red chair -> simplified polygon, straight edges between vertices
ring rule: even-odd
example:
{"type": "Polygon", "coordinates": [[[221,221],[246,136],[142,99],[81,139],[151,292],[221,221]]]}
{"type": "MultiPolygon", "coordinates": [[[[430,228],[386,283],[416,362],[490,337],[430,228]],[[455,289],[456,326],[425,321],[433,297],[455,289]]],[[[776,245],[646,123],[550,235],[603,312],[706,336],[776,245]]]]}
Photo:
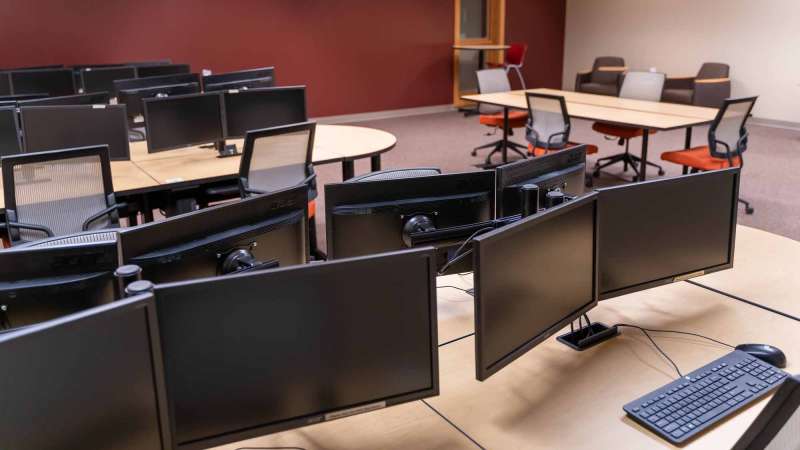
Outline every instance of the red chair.
{"type": "MultiPolygon", "coordinates": [[[[729,99],[724,100],[723,104],[709,130],[709,143],[705,146],[700,146],[689,149],[664,152],[661,156],[662,160],[682,165],[684,173],[716,170],[731,167],[743,167],[743,154],[747,148],[748,134],[745,127],[757,97],[747,97],[749,98],[729,99]]],[[[754,209],[749,202],[740,198],[739,202],[744,204],[746,214],[753,214],[754,209]]]]}
{"type": "Polygon", "coordinates": [[[501,64],[495,63],[488,63],[487,66],[495,68],[504,68],[507,74],[511,69],[515,70],[517,74],[523,90],[527,88],[521,71],[523,66],[528,47],[527,43],[515,42],[510,43],[505,55],[505,63],[501,64]]]}

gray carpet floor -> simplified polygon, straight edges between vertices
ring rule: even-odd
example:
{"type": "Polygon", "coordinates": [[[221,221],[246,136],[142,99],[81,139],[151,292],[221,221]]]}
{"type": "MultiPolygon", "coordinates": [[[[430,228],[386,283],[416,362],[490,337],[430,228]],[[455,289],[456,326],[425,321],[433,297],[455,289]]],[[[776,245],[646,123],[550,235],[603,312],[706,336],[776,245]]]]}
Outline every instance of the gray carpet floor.
{"type": "MultiPolygon", "coordinates": [[[[795,192],[800,186],[800,132],[750,125],[750,144],[746,153],[740,190],[742,198],[750,200],[755,209],[754,215],[745,215],[743,205],[739,209],[739,223],[800,240],[800,196],[795,192]]],[[[355,123],[355,125],[377,128],[393,133],[398,141],[394,149],[383,155],[383,168],[438,167],[447,173],[480,170],[476,165],[482,164],[486,150],[481,151],[478,157],[472,157],[469,152],[474,147],[500,138],[500,132],[491,136],[485,136],[490,129],[479,124],[477,116],[467,117],[455,112],[450,112],[355,123]]],[[[658,133],[650,137],[649,160],[663,166],[667,177],[681,175],[680,166],[660,160],[660,152],[683,148],[685,134],[683,130],[658,133]]],[[[593,166],[595,159],[622,151],[615,141],[608,141],[591,129],[591,122],[574,120],[571,140],[599,145],[599,154],[589,156],[589,167],[593,166]]],[[[317,166],[319,190],[317,226],[320,245],[324,249],[324,184],[341,182],[341,167],[337,164],[317,166]]],[[[632,172],[623,173],[621,164],[607,168],[608,173],[595,180],[595,186],[605,186],[624,183],[620,176],[630,179],[632,172]]],[[[695,128],[693,135],[693,145],[707,144],[707,128],[695,128]]],[[[356,174],[369,172],[369,159],[356,161],[356,174]]],[[[636,155],[640,154],[641,139],[631,140],[631,151],[636,155]]],[[[521,133],[516,133],[511,139],[520,143],[526,142],[521,133]]],[[[649,168],[648,179],[657,178],[656,169],[649,168]]]]}

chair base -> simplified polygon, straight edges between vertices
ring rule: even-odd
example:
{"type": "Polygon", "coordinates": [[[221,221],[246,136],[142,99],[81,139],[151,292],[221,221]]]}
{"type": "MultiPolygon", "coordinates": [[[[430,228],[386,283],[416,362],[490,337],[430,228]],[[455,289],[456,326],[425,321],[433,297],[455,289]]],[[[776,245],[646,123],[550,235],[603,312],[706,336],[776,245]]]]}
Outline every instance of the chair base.
{"type": "MultiPolygon", "coordinates": [[[[643,159],[628,152],[628,141],[625,139],[625,144],[626,148],[625,152],[607,157],[600,158],[596,161],[595,168],[593,173],[594,177],[599,177],[601,169],[620,162],[623,162],[623,171],[627,172],[629,165],[633,170],[635,175],[632,181],[638,181],[640,178],[639,167],[643,159]]],[[[645,160],[646,165],[658,169],[658,175],[662,177],[665,173],[662,166],[645,160]]]]}
{"type": "MultiPolygon", "coordinates": [[[[485,159],[485,166],[492,166],[491,158],[494,155],[502,152],[504,141],[502,140],[498,140],[475,148],[471,152],[471,156],[477,156],[477,151],[483,149],[492,148],[492,151],[488,153],[485,159]]],[[[506,141],[507,149],[516,153],[524,158],[527,158],[527,147],[512,141],[506,141]]]]}
{"type": "Polygon", "coordinates": [[[745,207],[745,212],[747,215],[751,215],[754,213],[754,209],[747,200],[740,198],[739,197],[738,202],[743,204],[745,207]]]}

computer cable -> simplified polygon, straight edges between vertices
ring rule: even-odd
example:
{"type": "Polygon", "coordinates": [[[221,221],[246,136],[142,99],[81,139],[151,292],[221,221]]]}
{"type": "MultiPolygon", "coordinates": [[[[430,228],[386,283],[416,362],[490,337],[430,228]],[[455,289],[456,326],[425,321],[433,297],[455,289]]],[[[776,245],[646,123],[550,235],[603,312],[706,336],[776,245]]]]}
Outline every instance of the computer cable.
{"type": "Polygon", "coordinates": [[[662,356],[667,359],[677,372],[679,376],[678,378],[682,378],[683,374],[682,373],[676,364],[661,348],[654,340],[649,333],[647,329],[635,325],[621,324],[617,324],[616,327],[625,327],[634,328],[640,330],[650,341],[662,356]]]}
{"type": "Polygon", "coordinates": [[[482,232],[494,230],[494,227],[484,227],[477,230],[473,233],[466,239],[462,243],[457,249],[454,253],[454,256],[438,271],[437,275],[443,275],[450,266],[464,258],[466,256],[472,253],[472,249],[462,253],[461,252],[468,243],[477,235],[482,232]]]}
{"type": "Polygon", "coordinates": [[[468,289],[458,287],[450,285],[443,285],[441,286],[437,286],[437,289],[446,288],[450,288],[458,290],[463,292],[468,293],[468,289]]]}
{"type": "Polygon", "coordinates": [[[466,335],[455,338],[438,345],[438,347],[442,347],[449,344],[456,342],[461,340],[475,335],[475,333],[473,332],[466,335]]]}

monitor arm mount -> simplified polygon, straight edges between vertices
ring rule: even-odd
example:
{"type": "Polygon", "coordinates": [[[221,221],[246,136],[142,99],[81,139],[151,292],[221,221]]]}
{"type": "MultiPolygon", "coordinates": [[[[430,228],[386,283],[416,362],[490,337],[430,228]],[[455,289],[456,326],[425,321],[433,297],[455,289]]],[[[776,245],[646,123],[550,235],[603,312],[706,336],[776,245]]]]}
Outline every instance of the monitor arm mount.
{"type": "Polygon", "coordinates": [[[237,248],[225,253],[216,255],[220,261],[218,272],[221,275],[227,275],[237,273],[241,273],[276,268],[280,265],[278,259],[272,259],[262,262],[256,259],[251,250],[257,245],[254,241],[249,248],[237,248]]]}
{"type": "Polygon", "coordinates": [[[235,144],[226,144],[226,140],[215,141],[214,147],[218,153],[217,157],[220,158],[230,157],[240,155],[235,144]]]}

